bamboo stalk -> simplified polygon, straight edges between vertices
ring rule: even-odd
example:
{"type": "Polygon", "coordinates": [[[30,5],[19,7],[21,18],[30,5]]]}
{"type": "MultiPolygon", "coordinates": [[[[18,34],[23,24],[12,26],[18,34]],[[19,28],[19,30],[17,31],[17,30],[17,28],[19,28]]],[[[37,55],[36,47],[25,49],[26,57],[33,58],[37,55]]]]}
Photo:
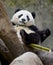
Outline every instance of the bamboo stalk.
{"type": "Polygon", "coordinates": [[[51,51],[51,49],[37,44],[30,44],[29,46],[35,49],[41,50],[44,51],[49,51],[47,52],[51,51]]]}

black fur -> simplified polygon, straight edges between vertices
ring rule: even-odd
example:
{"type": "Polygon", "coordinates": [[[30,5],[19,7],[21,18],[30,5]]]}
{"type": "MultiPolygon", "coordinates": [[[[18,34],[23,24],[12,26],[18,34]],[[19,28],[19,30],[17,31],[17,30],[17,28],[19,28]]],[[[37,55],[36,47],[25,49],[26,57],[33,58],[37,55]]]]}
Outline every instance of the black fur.
{"type": "Polygon", "coordinates": [[[38,33],[32,33],[28,34],[23,30],[20,31],[20,32],[23,42],[27,44],[27,45],[31,43],[33,43],[38,44],[40,39],[40,37],[38,33]]]}
{"type": "Polygon", "coordinates": [[[28,15],[27,18],[28,22],[30,19],[28,15]]]}
{"type": "Polygon", "coordinates": [[[49,29],[47,29],[39,32],[41,39],[41,44],[51,33],[49,29]]]}
{"type": "Polygon", "coordinates": [[[32,15],[34,19],[36,15],[35,12],[30,13],[32,14],[32,15]]]}
{"type": "Polygon", "coordinates": [[[49,29],[48,29],[41,31],[39,31],[37,27],[32,25],[32,26],[27,27],[36,33],[32,33],[28,34],[23,30],[20,31],[20,33],[22,37],[24,43],[28,44],[32,43],[39,44],[40,40],[41,42],[42,43],[51,33],[49,29]]]}
{"type": "Polygon", "coordinates": [[[19,18],[24,15],[22,14],[17,17],[19,18]]]}
{"type": "Polygon", "coordinates": [[[15,9],[17,10],[13,13],[15,13],[21,10],[22,9],[15,9]]]}
{"type": "Polygon", "coordinates": [[[16,25],[13,21],[12,24],[14,27],[16,25]]]}
{"type": "Polygon", "coordinates": [[[28,27],[30,28],[30,29],[34,31],[40,35],[41,41],[42,43],[51,33],[49,29],[48,29],[40,31],[36,26],[32,25],[28,27]]]}

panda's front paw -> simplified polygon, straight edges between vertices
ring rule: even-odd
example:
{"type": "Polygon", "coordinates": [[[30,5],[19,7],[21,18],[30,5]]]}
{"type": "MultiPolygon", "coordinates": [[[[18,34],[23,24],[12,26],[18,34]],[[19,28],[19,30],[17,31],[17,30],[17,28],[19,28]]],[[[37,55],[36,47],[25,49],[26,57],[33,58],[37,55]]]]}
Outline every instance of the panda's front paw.
{"type": "Polygon", "coordinates": [[[26,38],[24,37],[28,36],[26,32],[24,32],[26,31],[22,29],[21,31],[20,29],[20,34],[22,38],[26,38]]]}
{"type": "Polygon", "coordinates": [[[25,32],[22,28],[22,30],[20,30],[20,34],[22,37],[25,33],[25,32]]]}
{"type": "Polygon", "coordinates": [[[21,29],[23,30],[20,30],[20,34],[22,38],[22,40],[25,44],[26,43],[26,39],[28,35],[27,34],[25,31],[26,30],[21,29]]]}

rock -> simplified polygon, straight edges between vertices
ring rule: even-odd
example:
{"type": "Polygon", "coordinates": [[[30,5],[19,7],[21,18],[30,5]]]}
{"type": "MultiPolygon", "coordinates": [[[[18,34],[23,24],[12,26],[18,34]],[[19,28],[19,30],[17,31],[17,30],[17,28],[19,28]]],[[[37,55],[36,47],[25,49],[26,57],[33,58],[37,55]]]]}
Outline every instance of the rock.
{"type": "Polygon", "coordinates": [[[22,55],[14,59],[10,65],[43,65],[43,64],[40,59],[37,55],[31,52],[27,52],[22,55]]]}

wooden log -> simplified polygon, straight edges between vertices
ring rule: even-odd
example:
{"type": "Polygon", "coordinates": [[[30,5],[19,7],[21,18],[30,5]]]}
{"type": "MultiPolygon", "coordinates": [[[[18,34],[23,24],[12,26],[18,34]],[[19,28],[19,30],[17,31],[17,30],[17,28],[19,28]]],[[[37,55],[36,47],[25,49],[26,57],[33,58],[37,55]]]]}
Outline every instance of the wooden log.
{"type": "Polygon", "coordinates": [[[12,55],[13,59],[14,58],[20,55],[24,52],[24,48],[23,45],[21,45],[15,32],[12,32],[12,24],[11,24],[7,14],[5,10],[5,8],[2,1],[0,0],[0,37],[4,42],[7,47],[12,55]]]}
{"type": "Polygon", "coordinates": [[[13,58],[10,52],[2,40],[0,38],[0,61],[1,59],[1,58],[7,60],[6,63],[8,61],[9,64],[13,59],[13,58]]]}

